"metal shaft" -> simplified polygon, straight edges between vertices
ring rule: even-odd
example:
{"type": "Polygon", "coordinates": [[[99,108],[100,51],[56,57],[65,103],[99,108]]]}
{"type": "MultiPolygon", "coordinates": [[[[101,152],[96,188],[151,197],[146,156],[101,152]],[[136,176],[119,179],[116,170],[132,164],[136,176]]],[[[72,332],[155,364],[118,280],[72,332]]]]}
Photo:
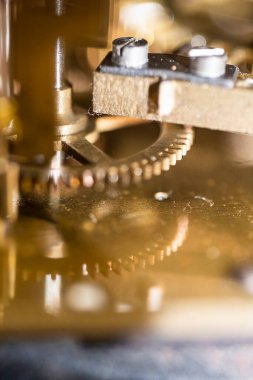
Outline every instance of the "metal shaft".
{"type": "Polygon", "coordinates": [[[54,5],[55,14],[58,16],[61,16],[65,14],[66,10],[66,1],[64,0],[55,0],[54,5]]]}
{"type": "Polygon", "coordinates": [[[64,87],[65,81],[65,42],[63,38],[62,37],[58,37],[56,42],[55,51],[55,83],[54,85],[55,89],[61,89],[64,87]]]}
{"type": "Polygon", "coordinates": [[[11,0],[0,0],[0,96],[11,96],[11,90],[10,65],[10,42],[11,38],[10,23],[10,14],[11,0]]]}
{"type": "MultiPolygon", "coordinates": [[[[54,84],[55,89],[60,89],[64,87],[65,81],[64,77],[65,75],[65,41],[63,37],[59,36],[56,41],[55,52],[55,86],[54,84]]],[[[54,11],[55,15],[59,17],[63,16],[66,12],[66,1],[64,0],[55,0],[54,3],[54,11]]]]}
{"type": "MultiPolygon", "coordinates": [[[[13,0],[16,10],[15,23],[13,23],[13,41],[16,60],[13,63],[15,77],[20,84],[20,92],[18,96],[18,103],[22,129],[22,135],[15,145],[15,153],[25,157],[32,162],[37,155],[43,155],[46,163],[50,160],[53,154],[54,128],[54,96],[53,91],[55,79],[55,50],[56,38],[54,34],[54,19],[48,17],[47,9],[38,9],[38,1],[36,3],[24,0],[13,0]]],[[[51,0],[50,7],[54,3],[51,0]]]]}

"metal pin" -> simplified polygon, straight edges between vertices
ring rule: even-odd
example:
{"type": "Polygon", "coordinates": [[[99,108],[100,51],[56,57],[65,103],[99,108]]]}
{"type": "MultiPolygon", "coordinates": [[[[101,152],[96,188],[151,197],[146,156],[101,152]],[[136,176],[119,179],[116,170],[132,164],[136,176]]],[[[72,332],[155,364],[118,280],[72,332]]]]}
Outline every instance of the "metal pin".
{"type": "Polygon", "coordinates": [[[137,39],[133,37],[122,37],[114,40],[112,44],[112,61],[117,65],[126,67],[131,68],[136,68],[141,67],[148,62],[148,42],[144,39],[137,39]]]}
{"type": "Polygon", "coordinates": [[[226,71],[227,56],[223,48],[201,47],[196,47],[189,50],[188,55],[190,58],[190,68],[191,72],[199,76],[207,78],[216,78],[220,77],[224,75],[226,71]]]}

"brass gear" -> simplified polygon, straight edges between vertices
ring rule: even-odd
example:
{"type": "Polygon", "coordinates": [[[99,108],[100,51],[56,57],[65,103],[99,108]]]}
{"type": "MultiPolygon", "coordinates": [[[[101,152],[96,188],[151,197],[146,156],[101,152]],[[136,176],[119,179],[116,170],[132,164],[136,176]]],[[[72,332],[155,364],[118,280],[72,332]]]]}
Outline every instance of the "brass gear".
{"type": "MultiPolygon", "coordinates": [[[[37,196],[48,194],[52,195],[60,190],[71,193],[71,191],[83,188],[99,190],[103,190],[106,185],[121,186],[126,187],[134,183],[138,183],[144,180],[149,180],[154,176],[158,176],[163,172],[167,171],[186,155],[193,143],[194,133],[191,127],[178,126],[165,123],[157,123],[160,127],[160,133],[158,138],[153,144],[142,151],[125,159],[115,160],[110,158],[90,142],[88,140],[84,134],[73,135],[61,140],[57,144],[57,148],[62,151],[69,157],[74,158],[78,165],[61,165],[57,167],[48,167],[30,166],[22,165],[21,169],[20,184],[21,194],[25,194],[29,193],[37,196]]],[[[95,134],[101,132],[97,127],[95,134]]]]}
{"type": "MultiPolygon", "coordinates": [[[[108,258],[100,261],[92,259],[82,261],[83,257],[79,260],[72,260],[71,257],[65,257],[58,259],[47,258],[43,257],[45,253],[49,251],[48,245],[49,243],[41,238],[41,230],[47,231],[50,236],[49,241],[56,246],[60,239],[60,235],[54,225],[46,221],[40,219],[30,218],[23,219],[21,223],[25,223],[25,226],[32,226],[33,230],[31,237],[37,246],[39,254],[37,257],[37,269],[33,267],[33,271],[30,270],[31,264],[27,265],[28,261],[24,258],[21,268],[21,277],[27,279],[27,274],[33,278],[42,279],[45,273],[50,273],[53,275],[60,274],[71,278],[75,272],[77,277],[83,274],[95,278],[99,275],[108,278],[112,273],[121,276],[128,272],[134,272],[138,270],[142,271],[151,267],[163,261],[168,257],[176,253],[184,243],[187,236],[189,224],[189,220],[187,214],[182,214],[175,219],[175,229],[174,236],[169,239],[165,232],[157,240],[155,239],[148,245],[143,244],[143,249],[129,256],[125,256],[112,259],[108,258]],[[69,262],[69,265],[63,265],[63,261],[69,262]]],[[[13,235],[17,242],[18,252],[23,256],[29,244],[23,241],[21,236],[15,230],[13,235]]]]}
{"type": "Polygon", "coordinates": [[[177,226],[175,235],[172,240],[168,241],[163,237],[162,241],[154,242],[153,246],[148,247],[134,255],[132,255],[126,258],[119,258],[114,260],[110,260],[103,264],[95,263],[94,266],[90,267],[87,264],[87,273],[93,276],[99,274],[106,276],[106,277],[113,273],[120,275],[125,271],[134,272],[139,269],[142,270],[155,265],[157,263],[162,262],[165,258],[178,251],[178,250],[183,244],[186,238],[188,230],[189,221],[187,215],[183,215],[177,218],[177,226]]]}

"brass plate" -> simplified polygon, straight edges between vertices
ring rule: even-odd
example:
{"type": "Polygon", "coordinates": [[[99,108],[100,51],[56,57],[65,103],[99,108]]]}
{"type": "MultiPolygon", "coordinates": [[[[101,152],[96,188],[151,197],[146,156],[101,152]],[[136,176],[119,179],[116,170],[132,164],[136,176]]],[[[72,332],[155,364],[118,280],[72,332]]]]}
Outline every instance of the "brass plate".
{"type": "Polygon", "coordinates": [[[212,337],[219,338],[253,336],[252,303],[249,282],[237,280],[235,273],[242,273],[242,267],[250,269],[252,261],[253,217],[252,173],[250,151],[244,147],[251,144],[251,137],[235,136],[219,132],[197,131],[196,142],[187,159],[179,163],[177,168],[143,185],[136,185],[126,190],[113,187],[102,193],[88,192],[80,189],[70,198],[62,199],[51,207],[46,203],[39,206],[28,202],[21,207],[21,216],[8,235],[2,238],[1,251],[1,334],[26,333],[38,334],[69,333],[87,336],[101,336],[126,333],[130,329],[149,327],[167,336],[179,339],[212,337]]]}

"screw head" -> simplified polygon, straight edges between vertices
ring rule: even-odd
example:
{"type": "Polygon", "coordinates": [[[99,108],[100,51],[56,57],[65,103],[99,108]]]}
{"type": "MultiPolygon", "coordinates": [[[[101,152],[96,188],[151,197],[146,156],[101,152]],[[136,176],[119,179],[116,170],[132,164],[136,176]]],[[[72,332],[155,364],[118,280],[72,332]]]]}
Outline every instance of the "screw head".
{"type": "Polygon", "coordinates": [[[148,42],[144,39],[139,39],[132,37],[121,37],[114,40],[112,44],[112,61],[117,65],[130,68],[138,68],[144,66],[148,61],[148,42]]]}
{"type": "Polygon", "coordinates": [[[201,47],[195,47],[189,50],[188,55],[190,59],[190,68],[191,72],[199,76],[207,78],[216,78],[220,77],[224,75],[226,71],[227,56],[223,48],[201,47]]]}

